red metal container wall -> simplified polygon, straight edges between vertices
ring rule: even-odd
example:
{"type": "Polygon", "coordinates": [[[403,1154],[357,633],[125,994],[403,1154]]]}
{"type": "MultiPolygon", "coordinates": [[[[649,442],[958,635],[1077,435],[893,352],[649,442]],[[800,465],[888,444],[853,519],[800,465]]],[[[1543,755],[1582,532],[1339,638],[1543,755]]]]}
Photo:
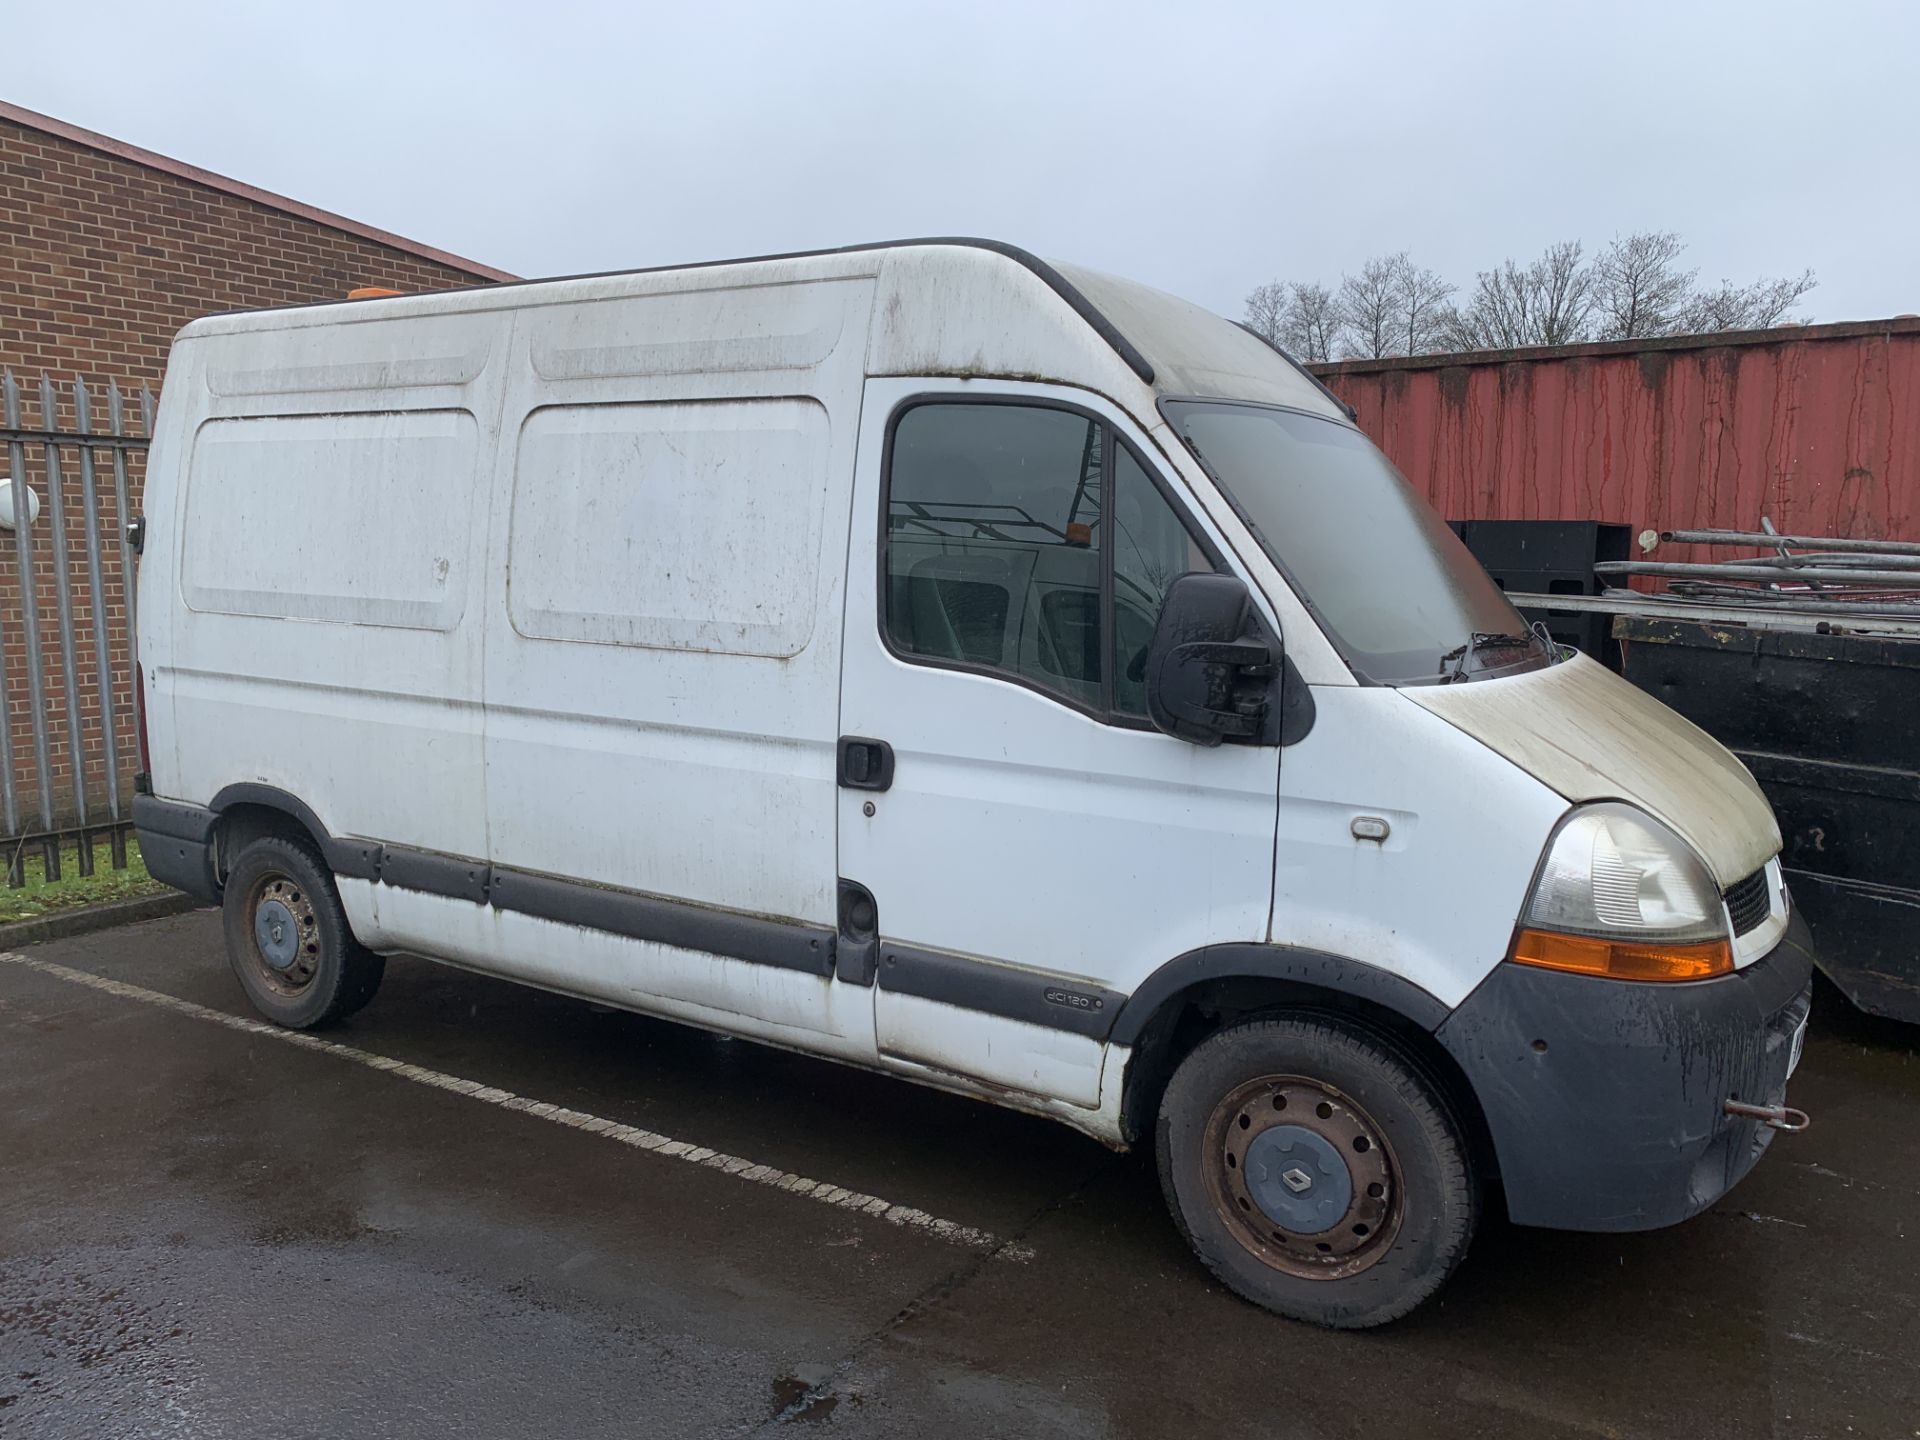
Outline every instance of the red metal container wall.
{"type": "MultiPolygon", "coordinates": [[[[1636,529],[1758,528],[1763,515],[1782,532],[1920,541],[1920,318],[1740,334],[1315,366],[1328,386],[1357,409],[1359,423],[1448,519],[1587,519],[1628,522],[1636,529]]],[[[1668,546],[1661,558],[1689,558],[1668,546]]]]}

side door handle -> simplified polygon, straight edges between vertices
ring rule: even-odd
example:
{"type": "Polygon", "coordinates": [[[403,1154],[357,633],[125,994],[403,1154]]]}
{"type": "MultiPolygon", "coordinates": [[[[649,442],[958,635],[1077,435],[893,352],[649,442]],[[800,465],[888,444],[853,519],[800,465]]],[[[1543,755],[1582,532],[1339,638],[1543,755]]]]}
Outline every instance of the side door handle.
{"type": "Polygon", "coordinates": [[[841,736],[838,746],[838,782],[840,786],[859,790],[884,791],[891,787],[894,771],[894,753],[890,744],[884,740],[853,736],[841,736]]]}

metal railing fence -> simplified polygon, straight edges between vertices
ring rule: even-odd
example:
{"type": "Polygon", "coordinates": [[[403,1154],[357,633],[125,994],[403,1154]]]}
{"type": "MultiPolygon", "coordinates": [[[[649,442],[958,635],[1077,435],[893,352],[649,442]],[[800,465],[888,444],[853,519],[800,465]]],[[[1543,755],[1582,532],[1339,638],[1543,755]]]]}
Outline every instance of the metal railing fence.
{"type": "Polygon", "coordinates": [[[34,397],[6,370],[0,373],[0,441],[6,463],[0,486],[0,527],[11,527],[12,545],[0,541],[0,808],[8,885],[25,884],[25,855],[38,850],[48,881],[61,878],[63,850],[73,846],[80,875],[94,872],[93,845],[108,842],[113,868],[126,868],[136,734],[134,561],[126,524],[137,511],[155,399],[146,388],[129,397],[114,383],[92,388],[78,375],[64,386],[43,373],[34,397]],[[139,431],[131,429],[129,410],[137,406],[139,431]]]}

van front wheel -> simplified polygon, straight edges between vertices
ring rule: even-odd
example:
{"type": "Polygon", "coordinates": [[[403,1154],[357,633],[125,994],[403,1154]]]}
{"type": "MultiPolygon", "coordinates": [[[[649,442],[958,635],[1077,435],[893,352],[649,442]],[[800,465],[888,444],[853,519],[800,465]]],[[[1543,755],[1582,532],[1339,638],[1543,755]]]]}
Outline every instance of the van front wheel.
{"type": "Polygon", "coordinates": [[[367,1004],[381,981],[385,962],[354,940],[330,873],[308,846],[278,836],[258,839],[245,847],[230,868],[223,892],[223,924],[230,963],[254,1007],[270,1021],[295,1029],[308,1029],[344,1018],[367,1004]]]}
{"type": "Polygon", "coordinates": [[[1465,1143],[1446,1103],[1412,1060],[1373,1032],[1316,1014],[1263,1019],[1230,1026],[1201,1043],[1179,1066],[1166,1089],[1158,1121],[1158,1165],[1169,1208],[1198,1256],[1232,1291],[1278,1314],[1336,1328],[1367,1328],[1399,1318],[1433,1295],[1465,1254],[1476,1222],[1476,1203],[1465,1143]]]}

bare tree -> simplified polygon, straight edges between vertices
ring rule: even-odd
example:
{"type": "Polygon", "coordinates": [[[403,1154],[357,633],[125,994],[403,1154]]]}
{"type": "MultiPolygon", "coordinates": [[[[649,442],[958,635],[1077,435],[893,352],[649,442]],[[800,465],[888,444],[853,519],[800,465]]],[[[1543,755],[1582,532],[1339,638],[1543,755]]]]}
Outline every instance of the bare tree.
{"type": "Polygon", "coordinates": [[[1771,327],[1805,321],[1797,306],[1818,285],[1813,272],[1700,290],[1697,270],[1681,267],[1686,245],[1674,231],[1642,231],[1616,236],[1589,263],[1580,241],[1562,241],[1526,264],[1510,259],[1478,274],[1461,307],[1452,303],[1456,288],[1434,271],[1414,264],[1406,251],[1369,259],[1355,272],[1342,275],[1337,291],[1319,283],[1270,282],[1251,291],[1245,301],[1248,326],[1303,361],[1427,354],[1443,350],[1499,349],[1771,327]]]}
{"type": "Polygon", "coordinates": [[[1399,347],[1404,326],[1402,274],[1409,264],[1406,251],[1367,260],[1356,274],[1343,274],[1339,290],[1339,301],[1346,324],[1346,355],[1360,358],[1381,358],[1403,353],[1399,347]]]}
{"type": "Polygon", "coordinates": [[[1290,287],[1284,282],[1276,281],[1257,285],[1245,298],[1245,324],[1271,344],[1282,345],[1288,308],[1290,287]]]}
{"type": "Polygon", "coordinates": [[[1534,343],[1531,292],[1525,272],[1511,258],[1493,270],[1478,272],[1467,308],[1455,312],[1447,344],[1458,350],[1505,349],[1534,343]]]}
{"type": "Polygon", "coordinates": [[[1586,338],[1594,300],[1592,268],[1583,263],[1583,248],[1577,240],[1554,244],[1540,257],[1524,267],[1509,258],[1494,270],[1479,272],[1467,310],[1458,313],[1449,340],[1461,348],[1480,349],[1569,344],[1586,338]]]}
{"type": "Polygon", "coordinates": [[[1401,322],[1400,351],[1407,355],[1426,354],[1444,348],[1453,313],[1448,303],[1457,288],[1431,269],[1414,266],[1403,252],[1395,257],[1401,322]]]}
{"type": "Polygon", "coordinates": [[[1697,270],[1680,270],[1678,260],[1686,246],[1674,232],[1642,231],[1622,237],[1617,235],[1593,262],[1592,275],[1595,320],[1594,337],[1605,340],[1651,337],[1677,333],[1682,327],[1693,293],[1697,270]]]}
{"type": "Polygon", "coordinates": [[[1283,332],[1285,348],[1297,358],[1308,363],[1324,363],[1333,358],[1346,326],[1345,317],[1337,297],[1326,285],[1315,283],[1291,285],[1283,332]]]}
{"type": "Polygon", "coordinates": [[[1594,305],[1592,269],[1583,263],[1583,247],[1579,241],[1567,241],[1551,246],[1529,269],[1538,299],[1536,309],[1541,345],[1569,344],[1587,338],[1589,318],[1594,305]]]}
{"type": "Polygon", "coordinates": [[[1757,280],[1743,287],[1724,280],[1717,289],[1700,292],[1691,297],[1681,316],[1681,328],[1688,333],[1705,333],[1768,328],[1784,324],[1804,323],[1806,316],[1793,313],[1795,307],[1818,283],[1811,268],[1796,277],[1757,280]]]}

